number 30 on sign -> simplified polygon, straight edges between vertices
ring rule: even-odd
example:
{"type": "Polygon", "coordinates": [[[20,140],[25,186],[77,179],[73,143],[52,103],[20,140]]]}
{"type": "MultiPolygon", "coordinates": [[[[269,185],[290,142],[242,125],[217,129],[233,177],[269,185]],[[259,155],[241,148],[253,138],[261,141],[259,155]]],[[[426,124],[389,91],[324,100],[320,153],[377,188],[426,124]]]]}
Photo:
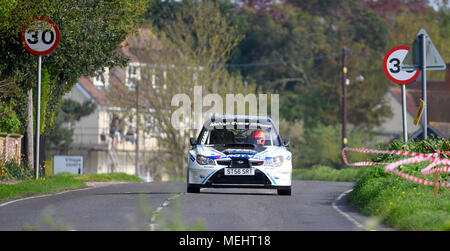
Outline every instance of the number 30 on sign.
{"type": "Polygon", "coordinates": [[[54,50],[57,46],[59,42],[59,29],[53,21],[48,18],[44,17],[39,17],[29,22],[27,26],[23,30],[21,36],[22,43],[23,43],[27,51],[35,55],[44,55],[48,54],[54,50]]]}
{"type": "Polygon", "coordinates": [[[398,46],[391,49],[385,56],[383,62],[383,69],[387,77],[393,82],[399,84],[408,84],[414,81],[420,74],[420,70],[412,71],[405,71],[400,68],[401,63],[406,56],[409,50],[409,46],[398,46]]]}

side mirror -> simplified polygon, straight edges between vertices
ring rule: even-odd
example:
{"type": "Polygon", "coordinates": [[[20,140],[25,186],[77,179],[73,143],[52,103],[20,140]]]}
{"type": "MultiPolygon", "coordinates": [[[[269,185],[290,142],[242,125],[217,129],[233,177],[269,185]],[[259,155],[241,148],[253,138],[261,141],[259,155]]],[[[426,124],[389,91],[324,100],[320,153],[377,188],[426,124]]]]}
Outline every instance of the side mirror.
{"type": "Polygon", "coordinates": [[[284,140],[283,145],[283,146],[288,147],[289,147],[290,139],[288,138],[284,140]]]}
{"type": "Polygon", "coordinates": [[[192,136],[190,139],[190,144],[191,146],[195,146],[197,144],[196,139],[195,140],[192,136]]]}

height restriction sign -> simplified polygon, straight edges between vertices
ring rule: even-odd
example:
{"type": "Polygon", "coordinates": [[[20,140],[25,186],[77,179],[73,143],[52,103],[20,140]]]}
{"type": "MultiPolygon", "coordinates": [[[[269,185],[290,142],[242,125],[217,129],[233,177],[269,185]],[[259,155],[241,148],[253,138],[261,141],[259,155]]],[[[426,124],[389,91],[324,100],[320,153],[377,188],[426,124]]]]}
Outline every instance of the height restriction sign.
{"type": "Polygon", "coordinates": [[[57,46],[59,42],[59,29],[53,21],[48,18],[44,17],[40,17],[32,20],[27,25],[23,30],[21,35],[21,39],[23,44],[27,51],[35,55],[44,55],[48,54],[54,50],[57,46]]]}
{"type": "Polygon", "coordinates": [[[408,84],[414,81],[420,74],[420,70],[408,70],[410,71],[400,70],[401,63],[406,56],[409,50],[409,46],[398,46],[391,49],[385,56],[383,62],[383,68],[386,75],[392,82],[399,84],[408,84]]]}

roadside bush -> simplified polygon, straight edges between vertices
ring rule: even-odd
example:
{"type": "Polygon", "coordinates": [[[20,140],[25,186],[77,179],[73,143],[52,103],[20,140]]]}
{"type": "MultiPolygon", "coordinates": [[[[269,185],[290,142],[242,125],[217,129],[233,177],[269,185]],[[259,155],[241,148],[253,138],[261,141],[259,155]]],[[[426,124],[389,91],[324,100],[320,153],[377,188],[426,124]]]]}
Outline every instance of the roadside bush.
{"type": "MultiPolygon", "coordinates": [[[[379,166],[361,167],[361,174],[357,180],[350,195],[352,202],[362,213],[379,217],[386,223],[396,228],[406,230],[443,230],[448,229],[448,224],[450,221],[450,189],[446,188],[440,188],[437,197],[434,196],[434,187],[420,185],[392,174],[384,172],[383,168],[379,166]]],[[[405,145],[399,142],[393,142],[389,147],[390,150],[402,150],[426,153],[435,152],[438,148],[442,151],[449,151],[450,141],[441,139],[435,140],[431,139],[426,141],[414,142],[409,142],[405,145]]],[[[422,176],[420,170],[427,166],[428,162],[405,165],[399,167],[401,171],[417,177],[434,181],[435,175],[422,176]]],[[[404,158],[404,157],[393,155],[379,155],[375,160],[382,162],[392,162],[404,158]]],[[[440,174],[439,181],[448,181],[448,174],[440,174]]]]}
{"type": "Polygon", "coordinates": [[[5,160],[0,161],[0,180],[25,180],[33,178],[33,170],[28,167],[23,161],[19,164],[17,158],[12,159],[7,161],[3,161],[5,160]]]}
{"type": "Polygon", "coordinates": [[[11,107],[3,105],[0,104],[0,132],[11,133],[17,133],[21,130],[20,129],[21,124],[14,111],[11,107]]]}
{"type": "Polygon", "coordinates": [[[360,173],[361,169],[352,167],[348,168],[337,169],[325,166],[320,165],[316,165],[310,168],[293,169],[292,179],[309,180],[335,181],[351,182],[355,181],[360,173]]]}
{"type": "MultiPolygon", "coordinates": [[[[298,150],[298,155],[293,156],[299,158],[299,165],[294,166],[298,168],[306,168],[315,165],[320,165],[327,166],[339,169],[343,167],[342,154],[341,125],[325,125],[319,124],[315,127],[305,129],[304,134],[304,141],[298,150]]],[[[357,128],[349,128],[348,133],[348,141],[350,146],[357,147],[362,145],[363,137],[363,132],[357,128]]]]}
{"type": "Polygon", "coordinates": [[[290,142],[288,150],[292,152],[292,164],[294,168],[300,167],[302,162],[301,157],[301,152],[305,143],[305,139],[303,138],[304,132],[304,125],[303,121],[296,121],[292,122],[284,120],[280,120],[279,127],[280,135],[283,140],[289,138],[290,142]]]}
{"type": "MultiPolygon", "coordinates": [[[[341,131],[341,125],[328,125],[319,124],[312,128],[305,128],[302,120],[291,122],[292,121],[280,120],[280,134],[283,139],[288,138],[290,139],[290,145],[289,149],[292,153],[293,168],[309,168],[315,165],[329,166],[330,167],[339,169],[344,167],[341,155],[342,151],[341,131]]],[[[370,141],[371,135],[360,128],[349,126],[348,131],[348,138],[349,146],[354,147],[361,147],[368,144],[365,144],[370,141]]],[[[354,155],[351,152],[347,154],[354,160],[360,161],[364,159],[366,156],[354,155]]]]}

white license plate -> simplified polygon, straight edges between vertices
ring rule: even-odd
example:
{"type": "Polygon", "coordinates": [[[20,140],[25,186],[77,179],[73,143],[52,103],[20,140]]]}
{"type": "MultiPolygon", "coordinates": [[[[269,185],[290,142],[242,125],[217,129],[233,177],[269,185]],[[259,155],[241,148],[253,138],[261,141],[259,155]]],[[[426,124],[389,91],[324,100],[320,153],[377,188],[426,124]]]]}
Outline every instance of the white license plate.
{"type": "Polygon", "coordinates": [[[225,170],[224,174],[227,175],[254,175],[255,173],[255,169],[253,168],[225,168],[225,170]]]}

